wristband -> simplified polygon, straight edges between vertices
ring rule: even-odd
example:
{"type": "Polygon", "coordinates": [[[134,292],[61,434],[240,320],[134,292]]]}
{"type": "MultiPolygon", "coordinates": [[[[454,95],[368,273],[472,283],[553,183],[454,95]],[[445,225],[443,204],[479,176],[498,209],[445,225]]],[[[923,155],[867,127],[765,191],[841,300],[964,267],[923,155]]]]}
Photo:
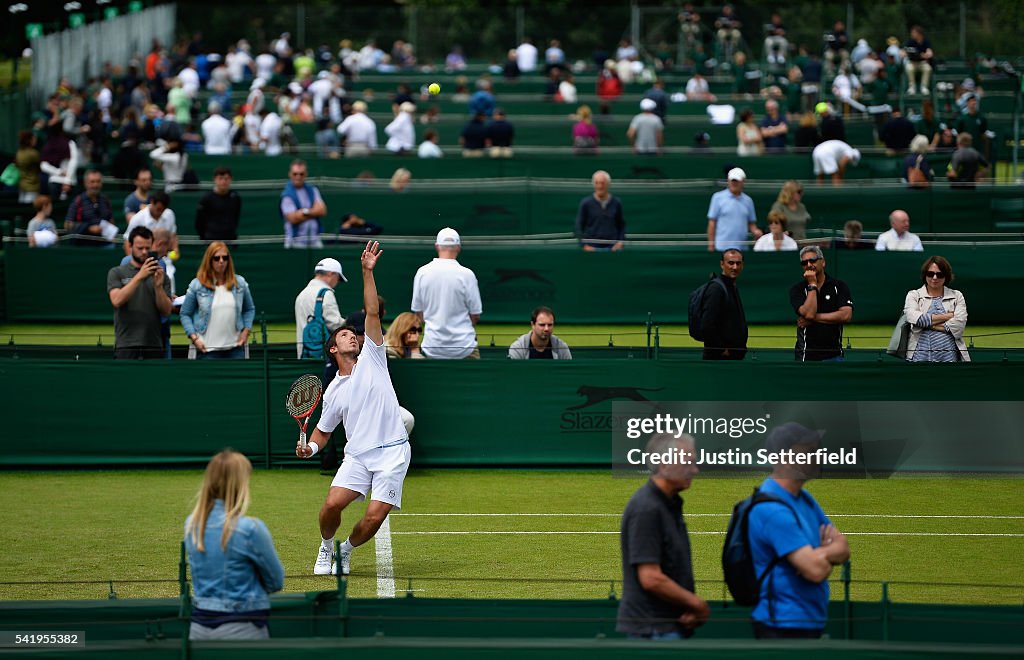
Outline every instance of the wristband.
{"type": "Polygon", "coordinates": [[[811,284],[806,287],[807,292],[808,291],[816,291],[818,290],[818,286],[814,284],[811,284]]]}
{"type": "Polygon", "coordinates": [[[311,457],[317,454],[320,449],[317,443],[308,440],[307,445],[310,449],[311,447],[312,452],[309,457],[311,457]]]}

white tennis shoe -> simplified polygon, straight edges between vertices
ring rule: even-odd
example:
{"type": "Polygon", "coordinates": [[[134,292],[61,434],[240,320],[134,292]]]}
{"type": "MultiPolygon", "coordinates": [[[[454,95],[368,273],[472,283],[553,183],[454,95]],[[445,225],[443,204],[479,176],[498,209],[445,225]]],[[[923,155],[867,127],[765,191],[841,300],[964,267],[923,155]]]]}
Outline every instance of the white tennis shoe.
{"type": "Polygon", "coordinates": [[[351,552],[340,551],[339,556],[339,561],[341,568],[341,574],[346,576],[350,574],[350,562],[351,552]]]}
{"type": "MultiPolygon", "coordinates": [[[[314,575],[331,575],[336,573],[336,569],[332,550],[322,544],[319,547],[318,555],[313,569],[314,575]]],[[[345,565],[347,570],[347,558],[345,565]]]]}

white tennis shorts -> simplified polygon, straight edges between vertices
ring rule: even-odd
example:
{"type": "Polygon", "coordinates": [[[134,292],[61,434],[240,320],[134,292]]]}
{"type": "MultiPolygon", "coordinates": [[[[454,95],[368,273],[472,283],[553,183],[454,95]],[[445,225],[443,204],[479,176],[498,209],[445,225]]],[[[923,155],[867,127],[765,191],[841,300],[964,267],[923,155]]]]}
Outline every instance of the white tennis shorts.
{"type": "Polygon", "coordinates": [[[407,441],[399,445],[372,449],[355,456],[346,455],[330,486],[345,488],[362,494],[356,501],[364,501],[368,492],[371,499],[393,505],[397,509],[401,509],[403,483],[411,461],[411,444],[407,441]]]}

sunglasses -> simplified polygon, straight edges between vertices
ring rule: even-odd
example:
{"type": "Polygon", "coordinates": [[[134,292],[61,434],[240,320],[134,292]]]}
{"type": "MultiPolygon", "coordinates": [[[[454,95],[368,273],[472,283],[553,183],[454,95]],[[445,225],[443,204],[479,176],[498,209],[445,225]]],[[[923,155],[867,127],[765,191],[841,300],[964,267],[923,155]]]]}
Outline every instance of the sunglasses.
{"type": "Polygon", "coordinates": [[[422,328],[417,326],[413,326],[415,327],[410,328],[408,332],[413,332],[420,333],[422,330],[422,328]]]}
{"type": "Polygon", "coordinates": [[[216,255],[212,257],[212,261],[222,261],[226,262],[230,261],[230,256],[228,255],[216,255]]]}
{"type": "Polygon", "coordinates": [[[812,265],[817,262],[822,258],[816,257],[814,258],[800,260],[800,265],[804,266],[812,265]]]}
{"type": "Polygon", "coordinates": [[[939,279],[945,277],[943,273],[939,271],[926,271],[926,277],[931,278],[939,279]]]}
{"type": "Polygon", "coordinates": [[[305,172],[293,172],[292,171],[291,176],[305,176],[308,174],[305,172]]]}

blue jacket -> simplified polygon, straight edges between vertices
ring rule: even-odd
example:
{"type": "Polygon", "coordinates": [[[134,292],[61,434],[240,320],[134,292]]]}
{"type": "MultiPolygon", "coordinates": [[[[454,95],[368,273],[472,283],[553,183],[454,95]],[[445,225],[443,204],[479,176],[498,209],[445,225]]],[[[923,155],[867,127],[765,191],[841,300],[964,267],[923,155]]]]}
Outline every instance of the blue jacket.
{"type": "MultiPolygon", "coordinates": [[[[203,334],[207,330],[214,295],[215,291],[202,285],[198,279],[193,279],[189,286],[180,311],[180,318],[187,337],[193,334],[203,334]]],[[[255,315],[255,306],[246,280],[241,276],[236,274],[236,285],[231,291],[234,296],[236,307],[236,330],[240,332],[244,328],[251,328],[255,315]]]]}
{"type": "Polygon", "coordinates": [[[284,569],[278,557],[269,531],[261,520],[246,516],[239,518],[226,550],[221,549],[221,536],[225,519],[225,506],[223,500],[217,499],[207,521],[204,534],[205,552],[200,552],[192,542],[191,535],[186,531],[185,540],[192,577],[194,607],[217,612],[248,612],[270,609],[269,594],[282,590],[284,582],[284,569]]]}

